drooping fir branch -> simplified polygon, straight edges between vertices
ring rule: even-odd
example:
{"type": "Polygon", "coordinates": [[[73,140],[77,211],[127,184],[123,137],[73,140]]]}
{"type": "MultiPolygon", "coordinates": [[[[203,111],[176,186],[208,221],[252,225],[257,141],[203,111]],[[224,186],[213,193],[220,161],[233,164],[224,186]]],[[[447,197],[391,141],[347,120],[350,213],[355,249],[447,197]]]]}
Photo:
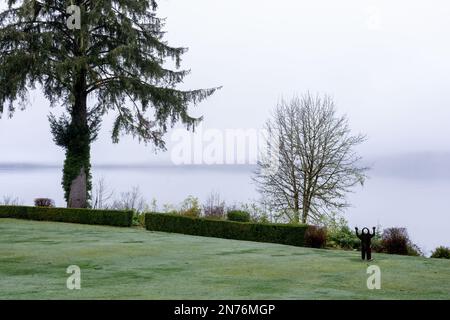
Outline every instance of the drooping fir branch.
{"type": "Polygon", "coordinates": [[[9,8],[0,15],[0,113],[6,105],[11,116],[14,111],[14,101],[25,100],[28,89],[40,86],[52,105],[60,104],[68,108],[73,104],[74,98],[73,85],[74,79],[81,69],[86,71],[86,94],[96,96],[97,103],[90,109],[103,112],[114,111],[117,116],[113,131],[113,140],[117,142],[121,133],[130,133],[144,141],[163,146],[162,136],[170,126],[180,120],[189,129],[201,119],[192,118],[188,113],[189,105],[198,103],[213,93],[216,89],[185,91],[177,90],[176,85],[182,82],[188,71],[167,69],[163,66],[168,59],[174,60],[177,68],[186,49],[171,47],[162,40],[164,23],[156,14],[156,2],[140,0],[119,1],[107,0],[86,1],[50,0],[8,0],[9,8]],[[65,9],[73,2],[82,8],[82,30],[69,30],[65,23],[69,17],[65,9]],[[146,110],[153,108],[153,118],[146,117],[146,110]]]}
{"type": "Polygon", "coordinates": [[[179,121],[189,129],[193,128],[201,119],[189,116],[188,106],[197,104],[215,92],[218,88],[183,91],[176,88],[190,71],[180,70],[181,57],[187,49],[171,47],[163,39],[164,21],[156,16],[157,3],[151,0],[8,0],[8,9],[0,14],[0,116],[7,108],[9,116],[13,115],[18,101],[21,108],[26,105],[28,89],[40,88],[52,106],[61,105],[67,112],[59,120],[51,115],[49,119],[55,142],[66,150],[63,184],[67,200],[69,200],[72,183],[83,171],[87,177],[87,193],[90,189],[90,143],[96,139],[103,115],[112,112],[117,116],[111,133],[113,142],[118,142],[121,134],[130,134],[142,141],[153,144],[158,148],[164,148],[164,135],[170,127],[179,121]],[[67,21],[70,17],[66,10],[69,5],[78,5],[81,13],[81,29],[70,30],[67,26],[67,21]],[[175,70],[165,68],[167,60],[175,62],[175,70]],[[93,97],[96,103],[87,106],[87,97],[93,97]]]}

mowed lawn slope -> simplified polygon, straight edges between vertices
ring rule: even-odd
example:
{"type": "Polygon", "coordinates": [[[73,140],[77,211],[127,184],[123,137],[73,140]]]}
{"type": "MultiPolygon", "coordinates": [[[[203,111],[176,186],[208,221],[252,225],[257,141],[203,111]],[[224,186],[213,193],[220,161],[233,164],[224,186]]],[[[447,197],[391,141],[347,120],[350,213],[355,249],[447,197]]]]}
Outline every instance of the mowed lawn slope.
{"type": "Polygon", "coordinates": [[[272,244],[248,242],[153,232],[135,228],[124,228],[0,219],[0,299],[238,299],[450,299],[450,261],[390,255],[375,254],[375,260],[371,263],[380,266],[382,273],[382,290],[368,290],[366,284],[368,263],[360,261],[358,252],[312,249],[272,244]],[[66,268],[70,265],[78,265],[81,269],[81,290],[67,290],[66,285],[66,268]]]}

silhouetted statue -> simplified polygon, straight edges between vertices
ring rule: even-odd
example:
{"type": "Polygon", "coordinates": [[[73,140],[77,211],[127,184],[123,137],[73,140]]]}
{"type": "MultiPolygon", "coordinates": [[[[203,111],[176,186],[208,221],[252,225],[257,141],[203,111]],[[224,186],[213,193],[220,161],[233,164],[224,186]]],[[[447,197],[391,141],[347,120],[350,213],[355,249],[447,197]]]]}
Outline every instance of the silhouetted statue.
{"type": "Polygon", "coordinates": [[[358,233],[358,229],[359,228],[355,227],[356,234],[357,236],[361,241],[361,256],[364,261],[366,257],[368,261],[372,260],[371,257],[371,239],[375,236],[375,232],[376,228],[375,227],[371,228],[373,229],[373,233],[371,234],[368,228],[364,227],[361,234],[358,233]]]}

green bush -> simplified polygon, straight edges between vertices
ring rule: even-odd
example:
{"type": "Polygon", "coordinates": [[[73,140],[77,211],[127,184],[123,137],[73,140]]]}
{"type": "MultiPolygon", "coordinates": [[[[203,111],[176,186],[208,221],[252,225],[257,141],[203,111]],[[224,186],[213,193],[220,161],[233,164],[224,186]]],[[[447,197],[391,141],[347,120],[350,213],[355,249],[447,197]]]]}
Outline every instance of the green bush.
{"type": "Polygon", "coordinates": [[[376,236],[373,238],[372,239],[371,246],[373,251],[378,253],[382,253],[384,252],[384,248],[383,247],[381,238],[376,236]]]}
{"type": "Polygon", "coordinates": [[[192,196],[188,196],[181,204],[181,208],[178,212],[179,215],[190,217],[199,217],[201,214],[201,210],[200,205],[198,199],[192,196]]]}
{"type": "Polygon", "coordinates": [[[192,217],[199,217],[201,215],[201,211],[196,209],[197,208],[188,208],[190,209],[182,210],[177,213],[183,216],[192,217]]]}
{"type": "Polygon", "coordinates": [[[251,241],[277,243],[298,246],[304,246],[304,236],[308,226],[306,225],[293,225],[250,223],[221,220],[216,220],[201,218],[197,218],[161,213],[145,213],[145,219],[146,229],[152,231],[157,231],[177,233],[192,235],[211,237],[251,241]]]}
{"type": "Polygon", "coordinates": [[[338,248],[345,249],[358,249],[360,246],[360,239],[358,239],[354,231],[353,231],[346,225],[344,225],[334,229],[328,230],[328,245],[338,248]]]}
{"type": "MultiPolygon", "coordinates": [[[[329,228],[327,225],[327,246],[334,248],[342,249],[355,250],[359,250],[361,246],[361,240],[358,238],[353,230],[349,228],[348,223],[345,219],[341,219],[338,223],[332,224],[329,228]]],[[[371,239],[371,245],[372,251],[379,253],[384,251],[380,233],[376,232],[375,236],[371,239]]]]}
{"type": "Polygon", "coordinates": [[[441,246],[437,248],[432,252],[431,258],[437,258],[450,259],[450,247],[441,246]]]}
{"type": "Polygon", "coordinates": [[[133,214],[132,222],[132,226],[136,226],[145,227],[145,223],[144,222],[145,218],[145,214],[134,211],[133,214]]]}
{"type": "Polygon", "coordinates": [[[249,222],[250,220],[250,215],[248,212],[239,210],[232,210],[227,212],[227,219],[230,221],[245,222],[249,222]]]}
{"type": "Polygon", "coordinates": [[[35,207],[19,206],[0,206],[0,218],[12,218],[33,220],[42,221],[49,221],[75,223],[98,225],[106,225],[127,227],[131,226],[133,217],[133,211],[102,210],[84,209],[62,208],[35,207]]]}

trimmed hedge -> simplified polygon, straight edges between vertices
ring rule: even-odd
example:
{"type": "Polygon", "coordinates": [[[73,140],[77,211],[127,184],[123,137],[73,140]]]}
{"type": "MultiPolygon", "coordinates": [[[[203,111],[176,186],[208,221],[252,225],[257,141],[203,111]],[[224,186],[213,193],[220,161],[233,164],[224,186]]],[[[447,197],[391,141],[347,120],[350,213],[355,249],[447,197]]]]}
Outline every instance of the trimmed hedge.
{"type": "Polygon", "coordinates": [[[177,215],[162,213],[145,213],[145,220],[146,229],[150,231],[157,231],[177,233],[201,236],[250,241],[276,243],[297,246],[304,246],[304,235],[309,226],[303,225],[270,224],[238,222],[221,220],[214,220],[202,218],[195,218],[177,215]]]}
{"type": "Polygon", "coordinates": [[[132,223],[133,211],[102,210],[84,209],[62,208],[36,207],[20,206],[0,206],[0,218],[11,218],[44,221],[75,223],[97,225],[105,225],[126,227],[130,227],[132,223]]]}

